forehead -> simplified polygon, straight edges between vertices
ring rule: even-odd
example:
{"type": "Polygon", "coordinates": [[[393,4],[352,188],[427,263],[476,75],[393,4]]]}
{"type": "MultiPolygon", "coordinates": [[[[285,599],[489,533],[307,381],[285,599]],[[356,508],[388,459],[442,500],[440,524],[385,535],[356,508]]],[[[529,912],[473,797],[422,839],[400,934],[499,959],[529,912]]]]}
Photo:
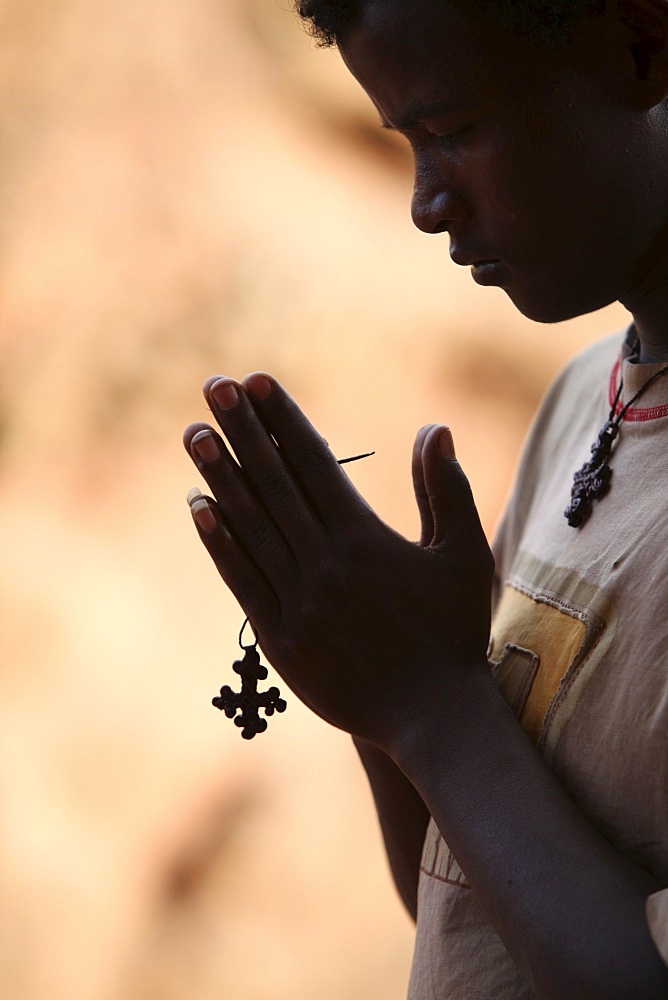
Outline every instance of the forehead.
{"type": "Polygon", "coordinates": [[[513,95],[537,73],[545,74],[547,53],[529,42],[505,31],[484,17],[475,14],[475,5],[454,6],[446,0],[413,0],[365,0],[359,15],[339,46],[344,62],[375,103],[383,119],[394,125],[416,116],[417,109],[477,102],[502,90],[513,95]]]}

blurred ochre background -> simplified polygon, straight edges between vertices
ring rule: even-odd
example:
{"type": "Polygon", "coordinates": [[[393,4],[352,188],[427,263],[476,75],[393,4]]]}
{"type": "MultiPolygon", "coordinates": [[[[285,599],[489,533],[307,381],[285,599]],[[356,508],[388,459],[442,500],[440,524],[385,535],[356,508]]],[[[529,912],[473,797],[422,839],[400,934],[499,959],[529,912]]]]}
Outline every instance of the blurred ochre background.
{"type": "Polygon", "coordinates": [[[197,478],[179,443],[183,424],[206,416],[199,385],[208,374],[269,369],[284,382],[340,455],[375,449],[377,457],[350,469],[352,477],[383,518],[412,537],[418,534],[408,467],[413,434],[426,421],[448,421],[491,535],[528,421],[552,373],[583,343],[626,320],[616,308],[561,327],[539,327],[520,318],[499,291],[478,288],[448,260],[447,242],[414,232],[409,219],[410,163],[406,152],[386,133],[333,52],[318,51],[280,0],[0,0],[0,507],[0,900],[0,997],[7,1000],[397,1000],[404,996],[413,934],[389,881],[364,779],[347,738],[313,719],[290,697],[288,712],[251,744],[208,703],[228,678],[243,615],[219,582],[195,536],[183,498],[197,478]]]}

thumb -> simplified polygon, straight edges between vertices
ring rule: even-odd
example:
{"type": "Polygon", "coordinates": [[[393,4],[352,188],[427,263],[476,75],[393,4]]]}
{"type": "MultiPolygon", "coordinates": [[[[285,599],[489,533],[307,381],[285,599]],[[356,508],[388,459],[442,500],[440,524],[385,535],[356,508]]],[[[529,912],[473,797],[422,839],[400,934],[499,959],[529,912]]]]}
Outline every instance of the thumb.
{"type": "Polygon", "coordinates": [[[473,543],[485,538],[468,480],[456,458],[453,438],[450,429],[441,425],[430,429],[423,441],[422,457],[425,491],[428,497],[433,523],[432,546],[438,546],[456,537],[458,541],[473,543]]]}
{"type": "Polygon", "coordinates": [[[419,512],[421,528],[420,546],[426,547],[432,544],[434,533],[433,517],[425,480],[422,456],[425,441],[430,431],[437,426],[433,424],[427,424],[421,428],[416,437],[412,454],[412,476],[414,492],[419,512]]]}

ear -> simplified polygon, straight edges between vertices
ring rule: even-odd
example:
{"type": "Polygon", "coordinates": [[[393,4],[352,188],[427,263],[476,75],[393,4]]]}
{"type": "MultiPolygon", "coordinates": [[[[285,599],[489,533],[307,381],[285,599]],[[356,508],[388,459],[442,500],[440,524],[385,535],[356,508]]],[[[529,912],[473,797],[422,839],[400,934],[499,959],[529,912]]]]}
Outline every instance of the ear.
{"type": "Polygon", "coordinates": [[[586,71],[595,73],[611,95],[617,100],[640,111],[646,111],[668,99],[668,0],[600,0],[590,17],[585,17],[578,26],[573,41],[572,54],[577,64],[586,71]]]}
{"type": "Polygon", "coordinates": [[[628,96],[638,108],[650,109],[668,98],[668,2],[664,0],[613,0],[611,14],[616,24],[617,41],[626,49],[628,70],[625,81],[628,96]]]}

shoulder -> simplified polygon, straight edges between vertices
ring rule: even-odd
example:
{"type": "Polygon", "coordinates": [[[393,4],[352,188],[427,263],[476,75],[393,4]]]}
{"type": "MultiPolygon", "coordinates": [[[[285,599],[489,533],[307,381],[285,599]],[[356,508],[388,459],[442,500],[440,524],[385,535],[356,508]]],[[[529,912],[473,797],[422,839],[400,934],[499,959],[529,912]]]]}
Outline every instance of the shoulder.
{"type": "Polygon", "coordinates": [[[558,375],[543,398],[528,434],[516,475],[513,491],[496,534],[494,551],[500,573],[504,576],[518,546],[533,503],[550,484],[556,468],[564,467],[569,477],[586,455],[596,433],[607,417],[610,408],[609,395],[610,382],[626,336],[626,331],[618,331],[589,346],[571,360],[558,375]]]}
{"type": "Polygon", "coordinates": [[[622,330],[607,336],[590,345],[568,362],[549,387],[540,404],[529,431],[523,450],[523,464],[540,462],[541,456],[547,455],[550,462],[554,454],[574,445],[581,434],[591,434],[592,422],[598,424],[606,417],[610,407],[609,395],[611,380],[615,380],[617,363],[628,331],[622,330]]]}

